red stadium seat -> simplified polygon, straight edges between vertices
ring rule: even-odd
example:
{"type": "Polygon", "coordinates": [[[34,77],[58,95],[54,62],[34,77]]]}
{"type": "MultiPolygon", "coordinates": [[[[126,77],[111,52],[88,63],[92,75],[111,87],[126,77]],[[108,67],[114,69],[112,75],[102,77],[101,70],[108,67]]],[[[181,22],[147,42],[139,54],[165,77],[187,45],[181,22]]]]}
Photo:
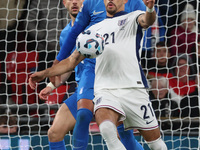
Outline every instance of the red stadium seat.
{"type": "Polygon", "coordinates": [[[7,81],[8,79],[11,83],[12,91],[12,100],[18,104],[26,103],[31,104],[36,102],[36,95],[35,90],[33,90],[29,87],[28,83],[28,79],[32,71],[36,71],[35,70],[37,66],[38,58],[38,53],[34,51],[30,52],[25,51],[21,51],[17,52],[13,52],[9,53],[8,54],[6,58],[6,65],[7,81]]]}
{"type": "Polygon", "coordinates": [[[68,90],[70,86],[68,85],[69,86],[65,85],[62,85],[58,88],[53,90],[51,95],[47,97],[49,98],[48,99],[47,103],[50,104],[61,104],[65,95],[68,90]]]}

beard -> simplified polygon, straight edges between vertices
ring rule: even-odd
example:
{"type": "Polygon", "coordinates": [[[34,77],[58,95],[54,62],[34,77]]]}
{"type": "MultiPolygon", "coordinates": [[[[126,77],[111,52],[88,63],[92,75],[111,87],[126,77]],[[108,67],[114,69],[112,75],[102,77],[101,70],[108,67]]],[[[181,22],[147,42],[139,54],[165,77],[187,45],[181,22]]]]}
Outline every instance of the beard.
{"type": "Polygon", "coordinates": [[[78,14],[72,14],[71,12],[71,14],[75,19],[78,14]]]}
{"type": "Polygon", "coordinates": [[[107,8],[107,12],[111,15],[114,15],[116,13],[116,9],[114,10],[108,10],[107,8]]]}

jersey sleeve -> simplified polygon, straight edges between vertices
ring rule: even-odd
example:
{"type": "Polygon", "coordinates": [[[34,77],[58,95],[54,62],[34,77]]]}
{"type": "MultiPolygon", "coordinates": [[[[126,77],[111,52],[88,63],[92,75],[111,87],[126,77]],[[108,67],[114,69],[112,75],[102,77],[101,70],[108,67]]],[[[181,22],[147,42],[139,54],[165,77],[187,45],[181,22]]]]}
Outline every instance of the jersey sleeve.
{"type": "Polygon", "coordinates": [[[144,11],[136,10],[138,11],[136,11],[129,13],[130,20],[130,24],[128,25],[133,26],[129,28],[133,30],[131,31],[134,33],[136,32],[134,31],[136,27],[136,26],[140,26],[138,27],[143,30],[143,29],[139,23],[138,21],[138,17],[146,12],[144,11]]]}
{"type": "Polygon", "coordinates": [[[68,24],[67,25],[61,32],[59,40],[60,47],[62,47],[63,43],[63,42],[65,38],[68,33],[68,29],[69,31],[71,27],[71,22],[68,24]]]}
{"type": "Polygon", "coordinates": [[[83,3],[82,7],[79,12],[76,18],[75,22],[82,26],[87,27],[89,24],[91,20],[91,16],[90,14],[91,8],[91,4],[90,0],[85,0],[83,3]]]}
{"type": "Polygon", "coordinates": [[[59,53],[56,58],[59,62],[60,61],[64,59],[67,58],[68,54],[72,51],[75,45],[77,36],[89,25],[90,21],[90,0],[85,0],[82,7],[79,12],[76,18],[74,25],[68,32],[68,33],[65,38],[62,46],[59,53]]]}
{"type": "Polygon", "coordinates": [[[140,25],[138,21],[138,17],[143,14],[145,14],[145,11],[141,11],[139,10],[134,12],[132,13],[134,13],[136,17],[133,17],[136,19],[133,19],[134,23],[135,23],[136,21],[137,25],[141,26],[140,25]]]}

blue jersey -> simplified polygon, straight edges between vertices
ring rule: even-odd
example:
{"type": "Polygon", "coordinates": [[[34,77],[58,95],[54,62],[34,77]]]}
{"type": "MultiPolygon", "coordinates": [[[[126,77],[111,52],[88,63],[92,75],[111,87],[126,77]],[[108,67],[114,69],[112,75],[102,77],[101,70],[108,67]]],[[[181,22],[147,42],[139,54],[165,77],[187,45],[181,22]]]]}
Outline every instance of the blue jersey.
{"type": "MultiPolygon", "coordinates": [[[[82,7],[79,12],[74,23],[74,25],[69,31],[68,29],[68,34],[66,35],[65,40],[57,57],[58,60],[60,61],[68,57],[75,45],[77,36],[85,29],[105,19],[106,17],[106,11],[105,7],[104,2],[103,0],[85,0],[82,7]]],[[[84,59],[84,68],[82,73],[78,72],[82,75],[78,85],[77,100],[84,98],[93,100],[93,96],[94,74],[95,59],[91,59],[88,58],[84,59]],[[89,77],[84,77],[84,76],[88,76],[89,77]]],[[[145,10],[146,8],[142,0],[129,0],[127,4],[125,6],[125,10],[128,12],[140,9],[141,10],[145,10]]]]}
{"type": "MultiPolygon", "coordinates": [[[[71,20],[69,24],[67,24],[67,25],[61,32],[59,40],[60,47],[62,47],[64,40],[65,42],[66,35],[67,35],[69,30],[70,30],[72,26],[71,25],[71,20]]],[[[67,57],[70,56],[71,52],[67,52],[66,50],[66,53],[67,57]]]]}
{"type": "MultiPolygon", "coordinates": [[[[62,48],[63,43],[65,40],[66,36],[68,33],[72,26],[71,25],[71,21],[62,31],[60,35],[60,47],[62,48]]],[[[75,68],[75,79],[77,83],[80,81],[81,74],[83,69],[83,63],[79,63],[75,68]]],[[[65,51],[66,58],[67,56],[68,58],[75,49],[75,46],[72,51],[65,51]]],[[[61,60],[60,58],[60,61],[58,57],[58,59],[60,62],[61,60]]]]}
{"type": "Polygon", "coordinates": [[[142,0],[128,0],[128,1],[125,5],[125,11],[129,13],[130,12],[134,12],[132,11],[139,10],[146,11],[146,7],[143,2],[142,0]]]}
{"type": "MultiPolygon", "coordinates": [[[[60,61],[68,57],[71,53],[72,52],[75,45],[77,36],[83,31],[93,25],[105,19],[106,17],[106,11],[105,7],[104,2],[103,0],[85,0],[81,9],[77,16],[73,27],[69,27],[67,32],[65,36],[65,34],[62,34],[66,37],[61,39],[63,39],[61,48],[59,54],[58,54],[56,59],[60,61]]],[[[73,96],[66,100],[65,101],[66,104],[69,108],[75,118],[76,118],[77,103],[73,103],[76,98],[78,102],[79,99],[88,99],[92,100],[94,97],[94,91],[93,91],[95,71],[94,66],[95,68],[95,59],[90,59],[86,58],[85,60],[84,58],[84,66],[83,70],[80,70],[83,72],[76,72],[77,76],[81,77],[78,84],[78,87],[73,96]]],[[[127,4],[125,6],[125,11],[130,12],[136,10],[146,10],[146,6],[144,4],[142,0],[129,0],[127,4]]]]}
{"type": "MultiPolygon", "coordinates": [[[[66,58],[67,58],[67,53],[70,52],[71,52],[75,45],[77,36],[85,29],[105,19],[106,17],[106,13],[105,6],[103,0],[85,0],[83,3],[83,5],[79,13],[76,18],[74,25],[71,29],[66,37],[62,47],[57,57],[57,60],[61,61],[62,60],[66,58]]],[[[130,0],[126,3],[125,7],[125,11],[128,12],[130,12],[136,10],[141,10],[145,11],[146,10],[146,6],[144,4],[142,0],[130,0]]]]}

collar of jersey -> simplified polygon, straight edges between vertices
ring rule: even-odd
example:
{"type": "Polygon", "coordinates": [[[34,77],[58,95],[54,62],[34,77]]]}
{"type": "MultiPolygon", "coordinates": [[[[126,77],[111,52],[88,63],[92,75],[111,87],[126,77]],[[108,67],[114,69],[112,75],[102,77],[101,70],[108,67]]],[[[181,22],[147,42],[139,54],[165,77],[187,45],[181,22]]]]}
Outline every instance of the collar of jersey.
{"type": "Polygon", "coordinates": [[[107,18],[111,18],[116,17],[127,14],[127,12],[123,11],[121,11],[117,13],[112,17],[107,16],[107,18]]]}

